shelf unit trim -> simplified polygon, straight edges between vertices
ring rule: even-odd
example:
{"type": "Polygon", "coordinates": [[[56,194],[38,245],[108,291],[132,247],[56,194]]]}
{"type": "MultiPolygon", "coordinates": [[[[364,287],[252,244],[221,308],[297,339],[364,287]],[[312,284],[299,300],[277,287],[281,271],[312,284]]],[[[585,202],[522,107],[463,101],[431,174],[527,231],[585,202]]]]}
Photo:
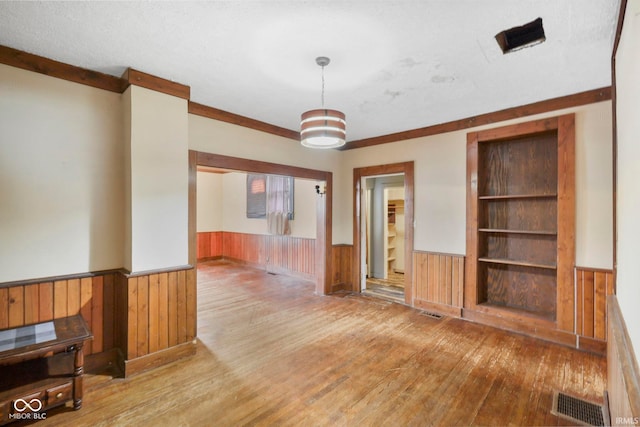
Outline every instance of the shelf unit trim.
{"type": "Polygon", "coordinates": [[[478,196],[478,200],[498,200],[521,199],[527,199],[550,198],[557,198],[557,193],[552,194],[522,194],[500,195],[490,195],[478,196]]]}
{"type": "MultiPolygon", "coordinates": [[[[464,306],[463,315],[467,311],[472,318],[476,312],[483,315],[477,318],[491,325],[504,325],[503,318],[512,317],[515,322],[520,323],[525,319],[534,320],[548,335],[571,334],[575,331],[574,314],[576,304],[573,286],[573,266],[575,262],[575,113],[474,132],[467,133],[467,226],[466,230],[467,246],[465,265],[464,306]],[[549,189],[539,193],[502,194],[492,195],[480,188],[479,175],[479,146],[486,142],[496,142],[550,132],[557,132],[557,159],[558,163],[557,192],[549,189]],[[553,321],[548,317],[516,308],[503,308],[488,301],[480,301],[477,277],[480,268],[486,268],[488,263],[540,268],[540,275],[544,270],[556,270],[556,306],[553,321]],[[557,228],[552,232],[555,227],[530,233],[526,230],[492,229],[488,227],[480,227],[481,210],[501,202],[528,200],[555,200],[557,210],[557,228]],[[538,235],[540,240],[556,238],[557,251],[555,265],[481,257],[480,236],[486,237],[491,233],[516,233],[538,235]]],[[[529,334],[537,335],[540,331],[529,330],[529,334]]]]}
{"type": "Polygon", "coordinates": [[[523,234],[531,235],[550,236],[557,236],[557,232],[553,231],[539,230],[524,230],[506,229],[484,228],[479,228],[477,231],[487,233],[500,233],[523,234]]]}
{"type": "Polygon", "coordinates": [[[478,260],[480,262],[509,265],[528,267],[538,268],[543,269],[556,270],[558,266],[551,264],[536,263],[525,261],[521,261],[499,258],[479,257],[478,260]]]}

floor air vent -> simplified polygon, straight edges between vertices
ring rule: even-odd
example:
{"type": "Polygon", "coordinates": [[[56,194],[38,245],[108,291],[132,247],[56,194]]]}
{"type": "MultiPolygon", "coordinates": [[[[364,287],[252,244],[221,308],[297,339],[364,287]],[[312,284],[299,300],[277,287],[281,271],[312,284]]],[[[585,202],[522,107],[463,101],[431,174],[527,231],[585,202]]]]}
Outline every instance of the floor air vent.
{"type": "Polygon", "coordinates": [[[603,409],[602,406],[559,392],[555,392],[551,413],[555,415],[582,425],[593,426],[605,426],[603,409]]]}
{"type": "Polygon", "coordinates": [[[422,315],[436,319],[442,319],[443,316],[439,314],[430,312],[422,311],[419,313],[422,315]]]}

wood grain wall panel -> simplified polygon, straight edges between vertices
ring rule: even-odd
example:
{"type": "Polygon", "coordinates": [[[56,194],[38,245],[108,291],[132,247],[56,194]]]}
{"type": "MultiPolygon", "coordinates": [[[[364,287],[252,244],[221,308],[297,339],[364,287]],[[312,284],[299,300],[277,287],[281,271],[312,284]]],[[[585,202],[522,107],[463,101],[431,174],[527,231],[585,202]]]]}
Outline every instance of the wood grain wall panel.
{"type": "Polygon", "coordinates": [[[352,261],[353,245],[332,245],[332,271],[331,279],[332,291],[343,290],[348,290],[355,291],[355,287],[352,280],[353,276],[352,265],[352,261]]]}
{"type": "Polygon", "coordinates": [[[17,286],[9,288],[9,310],[8,315],[9,321],[8,326],[11,328],[20,326],[24,324],[24,286],[17,286]]]}
{"type": "Polygon", "coordinates": [[[0,329],[5,329],[9,327],[9,288],[0,288],[0,329]]]}
{"type": "Polygon", "coordinates": [[[106,273],[101,275],[89,276],[36,283],[30,282],[23,285],[18,285],[0,289],[0,329],[37,323],[77,314],[81,314],[95,337],[85,345],[84,352],[88,355],[102,352],[116,347],[115,306],[114,284],[116,279],[117,273],[106,273]]]}
{"type": "Polygon", "coordinates": [[[104,347],[104,334],[105,330],[104,315],[104,276],[99,276],[90,279],[86,286],[81,286],[81,296],[83,311],[86,306],[91,313],[91,322],[89,326],[93,333],[94,338],[91,342],[92,353],[99,353],[103,351],[104,347]]]}
{"type": "Polygon", "coordinates": [[[149,353],[149,276],[147,275],[137,276],[137,296],[136,317],[135,322],[137,330],[136,351],[136,357],[144,356],[149,353]]]}
{"type": "Polygon", "coordinates": [[[177,287],[178,291],[177,308],[177,331],[178,343],[186,342],[187,330],[187,318],[186,295],[186,285],[183,274],[177,274],[177,287]]]}
{"type": "Polygon", "coordinates": [[[581,336],[603,341],[607,341],[607,316],[606,297],[614,293],[613,278],[613,272],[610,270],[605,270],[581,268],[575,268],[576,288],[576,333],[581,336]]]}
{"type": "Polygon", "coordinates": [[[607,299],[607,316],[609,320],[607,327],[609,339],[607,345],[607,390],[610,416],[612,425],[637,425],[637,420],[640,413],[640,370],[626,326],[615,295],[609,295],[607,299]]]}
{"type": "Polygon", "coordinates": [[[271,272],[287,274],[288,273],[307,278],[312,279],[315,273],[315,239],[310,239],[286,236],[279,236],[268,235],[260,237],[265,241],[262,245],[264,253],[261,257],[265,260],[266,269],[271,272]]]}
{"type": "Polygon", "coordinates": [[[448,313],[460,316],[460,310],[463,305],[464,271],[464,256],[414,251],[413,258],[413,286],[414,306],[429,309],[442,310],[448,313]]]}
{"type": "Polygon", "coordinates": [[[158,349],[161,350],[169,347],[169,324],[168,315],[169,311],[168,308],[169,304],[168,281],[169,273],[160,273],[158,279],[158,329],[159,333],[158,338],[158,349]]]}
{"type": "Polygon", "coordinates": [[[167,321],[168,333],[168,346],[171,347],[178,344],[178,311],[177,307],[178,303],[178,289],[177,274],[168,274],[167,280],[168,284],[168,317],[167,321]]]}
{"type": "Polygon", "coordinates": [[[193,269],[181,272],[185,275],[186,285],[186,327],[187,331],[186,335],[185,342],[193,341],[197,335],[197,271],[193,269]]]}
{"type": "MultiPolygon", "coordinates": [[[[70,314],[79,313],[81,314],[90,330],[93,325],[91,299],[92,301],[92,278],[83,278],[76,281],[77,288],[73,293],[74,302],[68,304],[70,314]]],[[[91,340],[84,345],[88,355],[93,352],[93,340],[91,340]]],[[[96,334],[101,335],[101,331],[93,332],[95,340],[96,334]]]]}
{"type": "Polygon", "coordinates": [[[316,267],[316,259],[315,255],[316,249],[316,243],[315,239],[286,236],[261,235],[231,232],[221,232],[222,250],[222,257],[247,264],[257,268],[263,268],[270,272],[293,275],[311,280],[315,277],[316,267]]]}
{"type": "Polygon", "coordinates": [[[24,324],[31,324],[39,322],[39,299],[38,284],[33,284],[31,285],[26,285],[24,288],[24,324]]]}
{"type": "Polygon", "coordinates": [[[126,348],[123,349],[126,359],[133,359],[137,357],[137,338],[138,330],[137,326],[138,298],[138,277],[127,278],[126,298],[127,304],[127,314],[125,323],[126,327],[126,348]]]}
{"type": "Polygon", "coordinates": [[[148,315],[148,353],[153,353],[159,350],[159,337],[160,333],[159,322],[159,274],[150,274],[149,279],[148,304],[149,308],[148,315]]]}
{"type": "Polygon", "coordinates": [[[54,318],[59,318],[67,316],[67,281],[65,280],[54,281],[54,302],[53,309],[54,318]]]}
{"type": "Polygon", "coordinates": [[[223,232],[223,257],[245,262],[251,265],[260,266],[265,266],[266,262],[264,255],[264,248],[266,236],[242,233],[228,232],[223,232]]]}
{"type": "Polygon", "coordinates": [[[48,321],[53,319],[54,313],[54,287],[53,282],[46,282],[38,284],[39,294],[39,321],[42,322],[48,321]]]}
{"type": "Polygon", "coordinates": [[[197,232],[197,261],[216,258],[223,256],[223,250],[222,231],[216,231],[212,232],[197,232]]]}

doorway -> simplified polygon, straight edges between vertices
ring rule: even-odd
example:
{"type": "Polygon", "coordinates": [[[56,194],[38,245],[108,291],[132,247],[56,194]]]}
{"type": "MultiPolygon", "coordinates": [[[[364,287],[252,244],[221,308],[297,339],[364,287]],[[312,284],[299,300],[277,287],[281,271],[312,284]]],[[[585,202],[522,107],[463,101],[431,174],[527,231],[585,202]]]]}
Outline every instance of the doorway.
{"type": "Polygon", "coordinates": [[[413,161],[354,169],[354,218],[353,285],[354,291],[371,294],[377,290],[384,291],[389,298],[389,291],[394,291],[396,300],[412,306],[412,268],[413,234],[414,166],[413,161]],[[401,285],[389,290],[391,280],[398,280],[401,285]],[[398,227],[401,232],[398,236],[398,227]]]}
{"type": "Polygon", "coordinates": [[[406,228],[404,210],[404,173],[372,177],[363,177],[362,185],[365,190],[363,195],[362,206],[362,244],[364,248],[361,255],[363,265],[366,272],[361,279],[361,293],[389,300],[404,304],[404,237],[406,228]]]}
{"type": "Polygon", "coordinates": [[[197,264],[196,253],[196,193],[197,171],[198,166],[249,172],[278,174],[319,181],[323,190],[316,198],[315,285],[315,294],[324,295],[330,293],[332,264],[331,254],[332,246],[332,211],[331,207],[332,193],[332,173],[323,171],[246,159],[190,150],[189,155],[189,262],[192,266],[197,264]]]}

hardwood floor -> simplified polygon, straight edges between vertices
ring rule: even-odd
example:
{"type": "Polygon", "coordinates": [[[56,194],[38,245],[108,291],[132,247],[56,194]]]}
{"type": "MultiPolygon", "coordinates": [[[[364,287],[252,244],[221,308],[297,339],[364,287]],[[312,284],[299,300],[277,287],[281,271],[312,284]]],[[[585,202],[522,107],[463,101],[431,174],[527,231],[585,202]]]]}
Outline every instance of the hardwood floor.
{"type": "Polygon", "coordinates": [[[363,295],[380,298],[387,300],[391,302],[395,302],[400,304],[404,304],[405,300],[404,293],[404,289],[395,286],[391,286],[379,283],[370,282],[368,280],[366,289],[362,291],[363,295]]]}
{"type": "Polygon", "coordinates": [[[453,318],[434,319],[408,307],[364,296],[345,293],[329,296],[315,296],[313,283],[283,276],[277,276],[222,261],[214,261],[198,266],[198,350],[196,356],[126,379],[116,379],[88,389],[81,411],[50,411],[38,425],[235,426],[241,425],[336,426],[561,425],[567,423],[550,414],[554,389],[599,402],[605,386],[606,365],[605,358],[453,318]]]}

